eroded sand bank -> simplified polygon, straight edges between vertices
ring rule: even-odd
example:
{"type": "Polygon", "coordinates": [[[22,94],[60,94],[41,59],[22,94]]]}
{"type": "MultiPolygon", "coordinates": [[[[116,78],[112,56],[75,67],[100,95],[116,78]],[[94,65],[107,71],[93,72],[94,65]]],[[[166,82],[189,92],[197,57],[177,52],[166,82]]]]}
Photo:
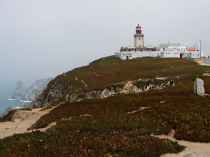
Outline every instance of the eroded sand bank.
{"type": "Polygon", "coordinates": [[[11,136],[15,134],[25,133],[27,132],[31,132],[27,129],[29,128],[38,120],[44,115],[50,112],[53,109],[47,109],[38,108],[34,109],[30,110],[32,111],[22,110],[17,111],[13,117],[13,119],[12,121],[4,122],[0,122],[0,137],[1,139],[6,137],[11,136]]]}

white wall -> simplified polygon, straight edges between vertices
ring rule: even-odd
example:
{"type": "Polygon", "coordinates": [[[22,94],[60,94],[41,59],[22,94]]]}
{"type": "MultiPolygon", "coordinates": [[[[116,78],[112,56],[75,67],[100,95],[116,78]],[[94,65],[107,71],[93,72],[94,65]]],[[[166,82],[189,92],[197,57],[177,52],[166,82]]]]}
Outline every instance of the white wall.
{"type": "MultiPolygon", "coordinates": [[[[115,53],[116,55],[117,56],[123,60],[138,58],[148,57],[152,57],[169,58],[180,58],[180,54],[184,53],[180,51],[128,51],[126,52],[119,52],[115,53]]],[[[194,59],[195,58],[200,58],[200,52],[198,51],[196,52],[190,52],[186,53],[186,51],[183,55],[183,58],[189,58],[189,57],[194,59]]]]}
{"type": "Polygon", "coordinates": [[[139,35],[139,36],[134,37],[134,47],[139,48],[144,48],[144,37],[143,37],[139,35]]]}

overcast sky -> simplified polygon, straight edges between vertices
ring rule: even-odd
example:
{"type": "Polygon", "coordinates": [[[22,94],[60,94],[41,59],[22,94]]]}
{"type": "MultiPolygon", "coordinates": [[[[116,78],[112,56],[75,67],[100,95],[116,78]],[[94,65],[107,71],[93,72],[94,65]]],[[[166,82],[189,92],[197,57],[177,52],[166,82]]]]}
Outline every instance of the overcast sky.
{"type": "Polygon", "coordinates": [[[136,23],[143,25],[145,36],[145,44],[150,45],[171,41],[189,44],[194,44],[201,39],[206,53],[210,55],[210,43],[209,33],[210,29],[210,0],[128,0],[0,0],[0,72],[1,76],[0,81],[9,80],[34,80],[53,76],[78,66],[86,64],[92,60],[104,56],[112,54],[122,46],[131,45],[133,41],[133,35],[136,23]]]}

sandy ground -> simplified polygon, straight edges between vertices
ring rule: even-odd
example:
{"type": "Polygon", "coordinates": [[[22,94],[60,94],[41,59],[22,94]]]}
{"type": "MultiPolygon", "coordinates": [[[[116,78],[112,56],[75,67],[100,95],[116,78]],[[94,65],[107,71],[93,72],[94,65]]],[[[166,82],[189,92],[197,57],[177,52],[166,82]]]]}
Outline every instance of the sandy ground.
{"type": "MultiPolygon", "coordinates": [[[[21,110],[16,112],[12,121],[4,122],[0,122],[0,139],[17,134],[29,132],[31,131],[26,130],[31,127],[39,118],[48,113],[53,109],[46,109],[44,110],[40,108],[36,108],[38,109],[33,109],[30,111],[25,111],[21,110]]],[[[43,129],[40,131],[44,131],[47,129],[43,129]]]]}
{"type": "Polygon", "coordinates": [[[200,59],[195,59],[194,61],[199,64],[205,66],[210,66],[210,58],[202,58],[200,59]]]}
{"type": "Polygon", "coordinates": [[[210,143],[199,143],[191,142],[176,140],[167,136],[157,136],[162,139],[167,139],[178,142],[178,144],[186,147],[185,150],[180,153],[176,154],[167,154],[160,156],[163,157],[210,157],[210,143]]]}

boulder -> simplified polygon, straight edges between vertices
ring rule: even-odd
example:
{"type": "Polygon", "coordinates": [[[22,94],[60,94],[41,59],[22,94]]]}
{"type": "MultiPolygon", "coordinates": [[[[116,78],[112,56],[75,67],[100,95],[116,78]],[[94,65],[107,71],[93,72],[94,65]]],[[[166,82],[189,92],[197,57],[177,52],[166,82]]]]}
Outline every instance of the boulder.
{"type": "Polygon", "coordinates": [[[205,91],[204,82],[201,78],[197,78],[194,83],[194,93],[199,96],[205,96],[205,91]]]}
{"type": "Polygon", "coordinates": [[[101,99],[106,98],[112,96],[112,92],[109,90],[105,88],[101,93],[100,98],[103,98],[101,99]]]}

